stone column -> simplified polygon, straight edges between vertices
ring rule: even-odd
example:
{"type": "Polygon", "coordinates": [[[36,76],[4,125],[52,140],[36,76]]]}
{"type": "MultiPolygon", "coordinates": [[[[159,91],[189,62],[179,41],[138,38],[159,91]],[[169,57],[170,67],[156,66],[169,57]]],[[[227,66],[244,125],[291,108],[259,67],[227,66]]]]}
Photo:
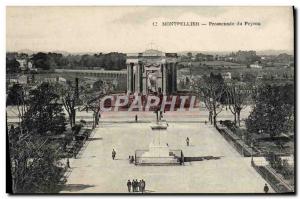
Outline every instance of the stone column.
{"type": "Polygon", "coordinates": [[[134,65],[135,69],[135,93],[139,93],[140,88],[140,84],[139,79],[140,79],[139,72],[140,71],[139,68],[139,64],[136,64],[134,65]]]}
{"type": "Polygon", "coordinates": [[[139,93],[143,93],[143,64],[141,61],[139,64],[139,71],[138,69],[139,75],[139,93]]]}
{"type": "Polygon", "coordinates": [[[177,63],[178,62],[174,63],[174,72],[175,82],[174,87],[175,85],[175,92],[177,92],[177,63]]]}
{"type": "Polygon", "coordinates": [[[175,80],[175,64],[173,63],[171,64],[172,68],[171,67],[172,75],[172,86],[171,84],[172,88],[172,93],[176,92],[175,91],[175,83],[176,85],[175,80]]]}
{"type": "Polygon", "coordinates": [[[166,95],[167,93],[167,63],[166,63],[162,65],[163,67],[163,75],[162,73],[163,77],[162,79],[163,83],[163,88],[162,89],[163,95],[166,95]]]}
{"type": "Polygon", "coordinates": [[[127,64],[127,94],[130,94],[132,91],[132,68],[131,64],[127,64]]]}
{"type": "Polygon", "coordinates": [[[147,80],[146,69],[143,74],[142,72],[142,89],[143,95],[146,95],[148,93],[147,88],[148,84],[147,86],[147,80]]]}

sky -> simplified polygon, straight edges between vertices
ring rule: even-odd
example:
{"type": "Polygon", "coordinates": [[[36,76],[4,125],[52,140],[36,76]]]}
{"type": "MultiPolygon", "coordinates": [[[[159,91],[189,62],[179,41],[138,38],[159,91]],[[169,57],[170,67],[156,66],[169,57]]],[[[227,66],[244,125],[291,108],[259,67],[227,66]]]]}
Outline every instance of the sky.
{"type": "Polygon", "coordinates": [[[226,51],[249,50],[284,50],[293,51],[293,12],[292,7],[139,7],[60,7],[6,7],[6,51],[17,51],[26,49],[34,51],[51,51],[84,52],[121,52],[130,53],[141,52],[146,49],[153,48],[166,52],[193,51],[226,51]],[[209,26],[209,22],[219,23],[226,22],[231,22],[235,23],[239,22],[259,22],[261,26],[209,26]],[[162,26],[161,22],[191,22],[193,21],[208,25],[192,26],[162,26]],[[158,26],[153,26],[153,22],[157,22],[158,26]]]}

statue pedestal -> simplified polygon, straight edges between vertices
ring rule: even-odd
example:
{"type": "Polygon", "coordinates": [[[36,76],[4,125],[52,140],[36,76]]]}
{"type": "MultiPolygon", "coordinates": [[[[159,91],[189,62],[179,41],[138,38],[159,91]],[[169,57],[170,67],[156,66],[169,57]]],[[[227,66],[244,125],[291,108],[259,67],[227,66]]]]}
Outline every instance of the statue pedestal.
{"type": "Polygon", "coordinates": [[[167,146],[163,146],[155,145],[152,143],[150,143],[149,147],[149,151],[147,151],[141,156],[144,157],[169,157],[169,147],[167,146]]]}
{"type": "Polygon", "coordinates": [[[180,165],[180,162],[182,158],[182,154],[181,150],[170,150],[168,145],[167,147],[167,133],[166,128],[167,130],[167,125],[157,124],[153,126],[151,126],[153,135],[153,140],[149,145],[149,150],[137,150],[135,154],[136,158],[136,165],[180,165]],[[160,130],[163,129],[165,130],[160,130]]]}

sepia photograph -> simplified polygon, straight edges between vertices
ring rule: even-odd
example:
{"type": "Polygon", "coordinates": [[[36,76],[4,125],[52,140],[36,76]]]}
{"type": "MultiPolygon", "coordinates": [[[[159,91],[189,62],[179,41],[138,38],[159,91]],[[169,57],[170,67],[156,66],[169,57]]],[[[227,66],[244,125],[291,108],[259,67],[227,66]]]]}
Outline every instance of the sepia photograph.
{"type": "Polygon", "coordinates": [[[6,6],[6,56],[6,98],[6,192],[10,194],[65,194],[100,194],[145,195],[168,194],[241,194],[258,195],[295,194],[296,174],[296,122],[295,15],[294,6],[6,6]]]}

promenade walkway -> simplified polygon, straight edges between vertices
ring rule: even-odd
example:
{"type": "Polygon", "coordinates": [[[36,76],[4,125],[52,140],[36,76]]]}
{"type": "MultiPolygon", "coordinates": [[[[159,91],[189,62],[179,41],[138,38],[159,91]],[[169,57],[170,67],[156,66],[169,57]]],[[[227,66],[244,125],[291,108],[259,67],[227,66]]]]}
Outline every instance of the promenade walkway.
{"type": "MultiPolygon", "coordinates": [[[[265,182],[263,178],[251,167],[250,158],[241,157],[212,126],[201,123],[188,123],[187,117],[196,118],[196,116],[190,116],[184,113],[179,118],[171,113],[165,114],[165,120],[170,121],[167,133],[168,143],[171,149],[182,149],[185,156],[209,156],[220,157],[216,160],[207,160],[196,162],[188,162],[183,166],[136,166],[128,162],[128,155],[134,155],[135,149],[147,149],[152,138],[150,124],[148,123],[109,123],[123,119],[130,119],[124,117],[123,113],[115,113],[114,118],[111,114],[103,115],[102,119],[106,121],[96,128],[94,136],[88,140],[88,145],[79,158],[70,160],[72,171],[64,188],[61,192],[64,193],[127,193],[126,183],[128,179],[144,179],[146,182],[146,193],[262,193],[265,182]],[[112,160],[111,156],[111,152],[114,147],[117,153],[116,160],[112,160]],[[187,147],[185,141],[186,137],[190,137],[190,146],[187,147]],[[185,122],[176,122],[176,120],[181,121],[187,120],[185,122]]],[[[273,191],[269,185],[271,193],[273,191]]],[[[153,119],[156,117],[152,114],[153,119]]]]}

